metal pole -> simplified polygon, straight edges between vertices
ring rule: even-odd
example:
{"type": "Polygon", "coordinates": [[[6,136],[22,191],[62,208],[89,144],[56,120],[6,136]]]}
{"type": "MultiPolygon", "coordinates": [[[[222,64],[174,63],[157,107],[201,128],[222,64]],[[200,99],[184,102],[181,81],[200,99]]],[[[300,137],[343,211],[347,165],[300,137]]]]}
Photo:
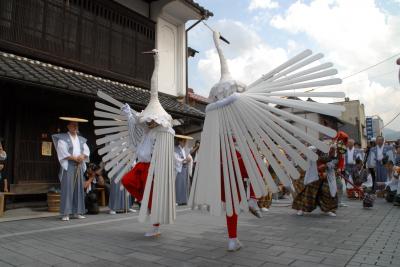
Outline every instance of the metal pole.
{"type": "Polygon", "coordinates": [[[188,94],[188,31],[189,31],[205,19],[206,17],[203,16],[203,17],[192,25],[187,29],[185,31],[185,61],[186,65],[185,69],[186,79],[186,91],[185,98],[185,102],[187,105],[189,101],[188,94]]]}

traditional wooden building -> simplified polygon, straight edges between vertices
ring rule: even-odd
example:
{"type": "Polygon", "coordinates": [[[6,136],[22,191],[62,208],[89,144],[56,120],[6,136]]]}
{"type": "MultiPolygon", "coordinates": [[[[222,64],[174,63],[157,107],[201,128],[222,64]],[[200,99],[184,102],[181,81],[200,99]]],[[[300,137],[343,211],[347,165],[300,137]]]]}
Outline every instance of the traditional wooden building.
{"type": "MultiPolygon", "coordinates": [[[[17,193],[36,193],[45,192],[48,187],[58,183],[58,163],[51,141],[51,134],[66,130],[64,123],[57,118],[61,116],[78,116],[92,120],[97,90],[102,90],[123,102],[127,102],[138,110],[144,109],[149,100],[149,88],[153,65],[152,57],[140,53],[157,47],[161,52],[161,71],[159,80],[161,91],[160,100],[165,109],[183,124],[179,127],[185,128],[189,124],[201,125],[204,117],[204,113],[181,102],[186,93],[186,40],[185,23],[189,20],[202,20],[213,14],[191,0],[95,0],[0,0],[0,136],[4,136],[4,146],[9,156],[4,173],[11,185],[11,190],[17,193]]],[[[93,126],[91,122],[80,126],[81,134],[88,138],[92,155],[91,160],[98,163],[93,126]]]]}

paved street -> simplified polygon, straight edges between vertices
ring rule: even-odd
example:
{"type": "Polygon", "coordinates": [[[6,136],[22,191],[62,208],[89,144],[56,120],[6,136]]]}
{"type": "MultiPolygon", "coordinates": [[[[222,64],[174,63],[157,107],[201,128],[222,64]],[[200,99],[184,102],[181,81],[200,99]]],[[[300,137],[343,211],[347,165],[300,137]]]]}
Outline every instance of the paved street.
{"type": "Polygon", "coordinates": [[[261,220],[246,214],[240,218],[239,237],[245,247],[236,253],[226,252],[225,218],[208,216],[183,208],[179,210],[176,225],[164,226],[162,238],[148,239],[142,236],[147,226],[138,223],[136,214],[126,214],[112,216],[105,214],[90,216],[85,220],[75,220],[65,223],[54,217],[0,223],[0,266],[160,266],[340,266],[400,266],[400,209],[392,206],[379,199],[372,210],[362,210],[360,201],[349,201],[349,207],[340,209],[336,218],[315,214],[298,218],[288,207],[273,207],[261,220]]]}

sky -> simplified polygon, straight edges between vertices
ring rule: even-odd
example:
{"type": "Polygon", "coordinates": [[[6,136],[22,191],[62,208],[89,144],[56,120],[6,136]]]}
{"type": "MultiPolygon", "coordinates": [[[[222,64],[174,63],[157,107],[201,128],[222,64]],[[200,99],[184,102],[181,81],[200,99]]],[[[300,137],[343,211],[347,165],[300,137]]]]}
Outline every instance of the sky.
{"type": "MultiPolygon", "coordinates": [[[[231,44],[222,44],[233,78],[248,84],[305,49],[310,49],[315,53],[322,52],[325,56],[323,62],[332,62],[339,72],[338,77],[343,78],[343,84],[319,89],[317,91],[342,91],[352,100],[359,99],[365,106],[366,116],[379,115],[387,124],[400,110],[399,66],[395,62],[400,56],[400,0],[305,0],[301,1],[249,0],[195,0],[215,14],[206,23],[223,35],[231,44]],[[364,72],[345,78],[392,56],[392,58],[364,72]]],[[[189,46],[199,51],[195,58],[189,58],[189,86],[201,95],[208,96],[210,89],[220,78],[218,57],[213,44],[211,31],[201,23],[189,32],[189,46]]],[[[387,127],[400,131],[400,116],[387,127]]],[[[317,101],[324,102],[341,101],[344,99],[315,99],[317,101]]]]}

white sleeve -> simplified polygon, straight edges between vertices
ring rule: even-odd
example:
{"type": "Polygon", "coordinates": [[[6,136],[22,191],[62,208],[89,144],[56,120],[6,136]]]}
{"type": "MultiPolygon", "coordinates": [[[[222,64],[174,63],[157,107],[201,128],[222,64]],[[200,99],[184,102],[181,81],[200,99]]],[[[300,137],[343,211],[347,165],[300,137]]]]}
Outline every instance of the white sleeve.
{"type": "Polygon", "coordinates": [[[68,152],[68,150],[67,143],[65,141],[61,140],[59,140],[57,145],[57,149],[58,161],[63,160],[70,156],[72,155],[68,152]]]}
{"type": "Polygon", "coordinates": [[[181,159],[178,153],[174,152],[175,160],[175,168],[177,173],[181,172],[182,171],[183,159],[181,159]]]}
{"type": "Polygon", "coordinates": [[[71,155],[68,151],[68,147],[66,142],[62,140],[59,140],[57,144],[57,153],[58,159],[62,168],[65,170],[69,169],[68,168],[68,161],[66,158],[71,156],[71,155]]]}
{"type": "Polygon", "coordinates": [[[372,150],[369,154],[369,158],[368,161],[371,167],[375,168],[376,167],[376,163],[375,160],[376,162],[375,154],[372,150]]]}
{"type": "Polygon", "coordinates": [[[180,158],[180,155],[178,153],[174,152],[175,158],[176,161],[182,163],[184,159],[180,158]]]}
{"type": "Polygon", "coordinates": [[[90,155],[90,151],[89,148],[86,143],[83,145],[83,155],[87,156],[88,159],[90,155]]]}

